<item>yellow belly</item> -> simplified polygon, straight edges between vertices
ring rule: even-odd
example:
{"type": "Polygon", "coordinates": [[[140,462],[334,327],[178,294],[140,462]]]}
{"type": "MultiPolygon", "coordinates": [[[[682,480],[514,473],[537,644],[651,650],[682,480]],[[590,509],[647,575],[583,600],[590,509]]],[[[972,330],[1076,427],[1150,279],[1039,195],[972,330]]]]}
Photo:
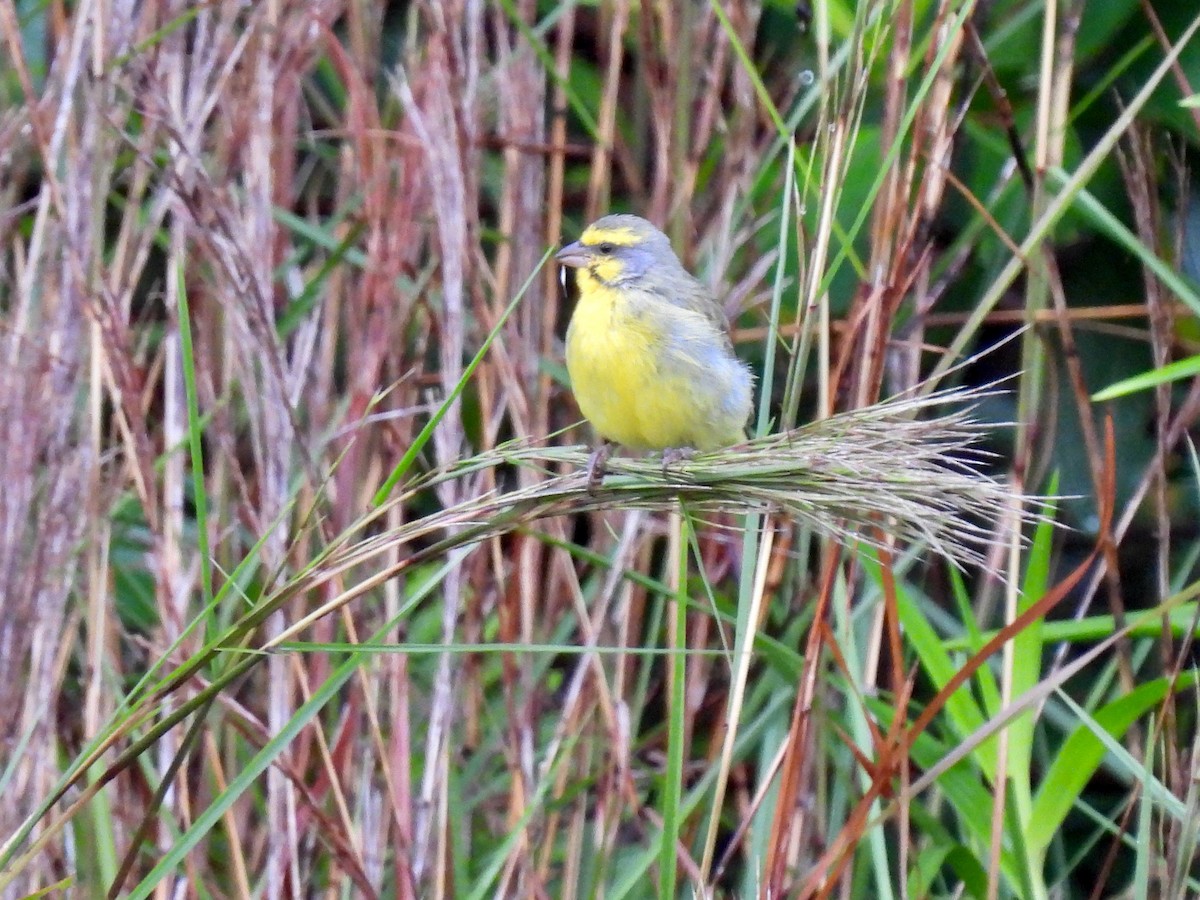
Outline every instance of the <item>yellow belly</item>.
{"type": "Polygon", "coordinates": [[[723,336],[713,330],[710,341],[697,340],[696,316],[661,302],[648,315],[644,303],[633,307],[621,292],[595,283],[582,292],[567,333],[566,360],[575,396],[581,411],[602,437],[633,449],[650,450],[690,447],[704,451],[739,442],[750,406],[750,374],[723,349],[723,336]],[[689,335],[686,344],[679,334],[689,335]]]}

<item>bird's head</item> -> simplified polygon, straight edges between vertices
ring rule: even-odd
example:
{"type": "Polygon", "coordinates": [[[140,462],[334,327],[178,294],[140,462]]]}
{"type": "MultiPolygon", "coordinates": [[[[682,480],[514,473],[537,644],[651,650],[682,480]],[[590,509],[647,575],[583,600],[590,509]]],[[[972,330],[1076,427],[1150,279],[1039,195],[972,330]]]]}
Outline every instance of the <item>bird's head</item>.
{"type": "Polygon", "coordinates": [[[579,269],[604,285],[615,286],[644,276],[652,267],[676,269],[680,264],[672,249],[666,235],[645,219],[633,215],[616,214],[603,217],[592,224],[584,231],[579,240],[566,246],[556,254],[555,259],[564,266],[579,269]]]}

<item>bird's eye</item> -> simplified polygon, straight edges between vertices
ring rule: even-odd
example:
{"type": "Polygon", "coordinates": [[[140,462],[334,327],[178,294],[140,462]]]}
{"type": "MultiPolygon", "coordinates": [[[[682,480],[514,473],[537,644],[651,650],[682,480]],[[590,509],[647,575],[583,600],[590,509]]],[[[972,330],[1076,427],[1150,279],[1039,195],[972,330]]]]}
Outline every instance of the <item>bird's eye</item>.
{"type": "Polygon", "coordinates": [[[613,243],[605,242],[598,245],[599,252],[604,255],[610,255],[615,250],[613,243]]]}

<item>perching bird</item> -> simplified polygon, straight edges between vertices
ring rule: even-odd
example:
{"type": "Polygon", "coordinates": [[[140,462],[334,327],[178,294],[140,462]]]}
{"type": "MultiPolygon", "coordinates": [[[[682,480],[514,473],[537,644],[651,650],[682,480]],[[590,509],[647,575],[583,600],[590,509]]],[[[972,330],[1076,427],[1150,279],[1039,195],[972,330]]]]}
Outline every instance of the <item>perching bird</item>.
{"type": "MultiPolygon", "coordinates": [[[[608,215],[588,226],[579,240],[563,248],[555,257],[562,265],[576,269],[579,298],[567,332],[566,361],[578,407],[603,439],[637,450],[663,450],[665,462],[690,450],[707,451],[743,441],[744,427],[751,411],[753,375],[734,353],[723,308],[710,291],[683,268],[667,237],[647,220],[633,215],[608,215]]],[[[592,460],[592,482],[599,481],[607,446],[592,460]]]]}

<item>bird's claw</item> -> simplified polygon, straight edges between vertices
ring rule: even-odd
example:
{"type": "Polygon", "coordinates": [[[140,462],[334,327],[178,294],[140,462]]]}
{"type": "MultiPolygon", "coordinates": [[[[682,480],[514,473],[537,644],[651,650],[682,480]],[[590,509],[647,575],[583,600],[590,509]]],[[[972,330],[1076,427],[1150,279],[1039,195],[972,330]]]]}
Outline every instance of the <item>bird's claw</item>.
{"type": "Polygon", "coordinates": [[[604,441],[590,455],[587,468],[587,489],[590,494],[594,494],[600,487],[605,473],[607,461],[611,452],[611,445],[604,441]]]}
{"type": "Polygon", "coordinates": [[[667,477],[671,466],[683,461],[691,459],[695,452],[692,448],[680,447],[682,448],[669,448],[664,450],[662,454],[662,467],[663,475],[667,477]]]}

